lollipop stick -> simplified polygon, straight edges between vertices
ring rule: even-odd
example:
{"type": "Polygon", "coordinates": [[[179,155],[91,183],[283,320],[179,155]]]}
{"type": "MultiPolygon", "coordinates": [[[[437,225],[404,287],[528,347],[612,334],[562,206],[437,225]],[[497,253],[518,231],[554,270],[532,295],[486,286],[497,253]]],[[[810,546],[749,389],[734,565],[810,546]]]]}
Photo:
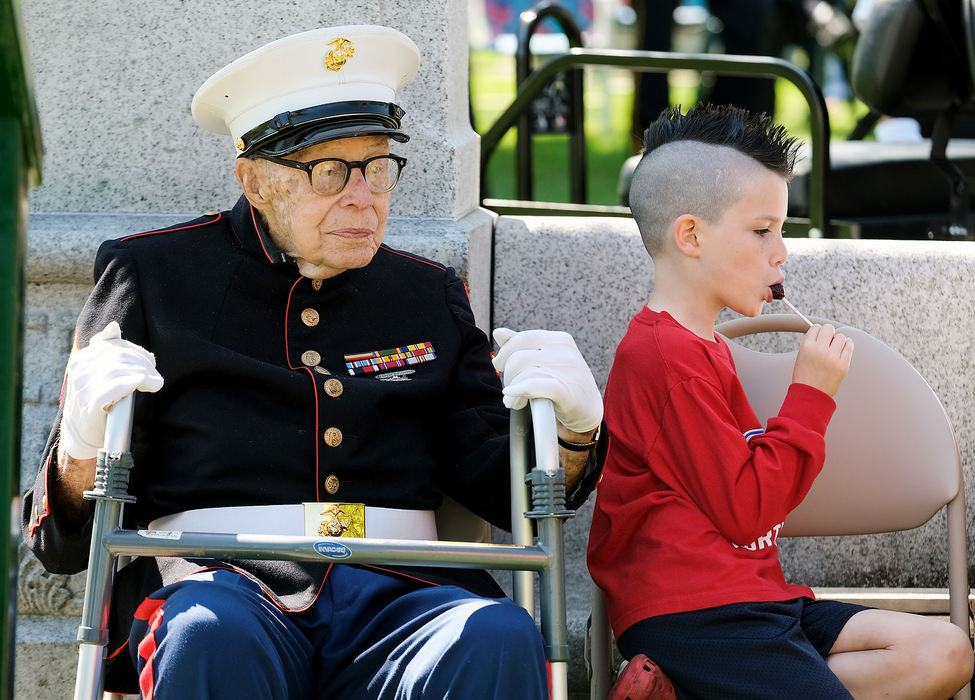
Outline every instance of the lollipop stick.
{"type": "Polygon", "coordinates": [[[811,327],[813,325],[811,321],[796,308],[796,307],[784,297],[780,300],[789,307],[788,308],[798,316],[804,321],[811,327]]]}

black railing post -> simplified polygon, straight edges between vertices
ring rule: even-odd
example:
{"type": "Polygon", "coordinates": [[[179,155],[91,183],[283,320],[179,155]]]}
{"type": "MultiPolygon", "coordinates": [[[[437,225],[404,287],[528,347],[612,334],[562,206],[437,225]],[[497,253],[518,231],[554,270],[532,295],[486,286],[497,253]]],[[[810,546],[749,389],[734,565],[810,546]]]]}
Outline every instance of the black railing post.
{"type": "Polygon", "coordinates": [[[824,191],[825,174],[829,172],[829,124],[824,99],[818,87],[808,74],[791,63],[782,59],[769,57],[620,50],[570,49],[566,54],[555,56],[531,73],[530,77],[521,85],[513,101],[481,137],[481,153],[482,171],[507,130],[516,125],[517,119],[528,106],[531,99],[558,73],[575,66],[607,66],[639,71],[662,72],[677,69],[711,71],[725,75],[754,76],[786,79],[799,89],[810,111],[811,157],[809,180],[809,218],[812,229],[816,229],[818,235],[831,236],[829,210],[824,191]]]}
{"type": "MultiPolygon", "coordinates": [[[[546,0],[521,13],[516,56],[516,89],[520,87],[532,72],[533,65],[530,41],[541,22],[548,17],[555,20],[568,39],[570,48],[582,48],[581,31],[570,13],[552,0],[546,0]]],[[[586,150],[584,122],[583,71],[577,67],[566,72],[569,98],[570,167],[570,198],[572,202],[585,203],[587,194],[586,171],[586,150]]],[[[518,118],[516,149],[516,182],[517,198],[524,200],[533,200],[533,172],[532,137],[534,130],[530,112],[526,111],[518,118]]]]}

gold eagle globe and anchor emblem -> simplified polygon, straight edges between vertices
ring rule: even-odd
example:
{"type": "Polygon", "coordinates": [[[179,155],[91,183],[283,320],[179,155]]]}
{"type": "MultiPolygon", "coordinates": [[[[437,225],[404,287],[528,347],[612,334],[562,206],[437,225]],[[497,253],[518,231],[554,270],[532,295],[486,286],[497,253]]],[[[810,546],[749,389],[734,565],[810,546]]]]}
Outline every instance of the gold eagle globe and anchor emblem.
{"type": "Polygon", "coordinates": [[[364,507],[358,504],[324,504],[325,506],[320,513],[321,519],[318,529],[318,535],[328,537],[354,537],[361,538],[365,536],[364,529],[364,507]]]}
{"type": "Polygon", "coordinates": [[[346,63],[350,59],[354,56],[355,50],[353,43],[349,40],[341,37],[335,39],[327,44],[335,47],[325,55],[324,62],[325,67],[331,71],[339,71],[346,63]]]}

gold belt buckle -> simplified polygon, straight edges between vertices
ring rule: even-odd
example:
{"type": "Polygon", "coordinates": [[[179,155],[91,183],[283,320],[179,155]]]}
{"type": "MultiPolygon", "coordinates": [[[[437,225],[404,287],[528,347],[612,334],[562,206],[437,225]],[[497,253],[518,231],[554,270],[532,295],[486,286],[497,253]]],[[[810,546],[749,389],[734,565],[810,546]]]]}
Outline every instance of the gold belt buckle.
{"type": "Polygon", "coordinates": [[[304,504],[305,536],[316,537],[352,537],[361,538],[365,537],[365,504],[345,503],[313,502],[304,504]]]}

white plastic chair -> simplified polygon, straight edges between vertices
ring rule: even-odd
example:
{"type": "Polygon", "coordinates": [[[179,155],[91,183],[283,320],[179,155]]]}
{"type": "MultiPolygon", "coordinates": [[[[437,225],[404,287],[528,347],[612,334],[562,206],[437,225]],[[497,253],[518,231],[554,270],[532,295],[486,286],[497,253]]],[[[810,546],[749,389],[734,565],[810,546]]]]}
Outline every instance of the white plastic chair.
{"type": "Polygon", "coordinates": [[[562,533],[563,521],[575,514],[565,508],[564,473],[559,464],[555,413],[550,400],[532,399],[529,408],[511,412],[510,434],[512,545],[494,545],[484,541],[486,523],[452,501],[436,514],[440,537],[456,537],[458,541],[431,541],[242,535],[181,532],[154,538],[149,532],[120,529],[122,505],[133,500],[127,493],[128,472],[133,467],[129,451],[133,403],[131,395],[118,403],[109,413],[104,449],[100,452],[95,488],[85,495],[96,501],[91,549],[79,636],[80,648],[74,700],[107,700],[124,696],[103,692],[108,616],[117,558],[133,556],[208,556],[233,559],[271,559],[319,561],[330,558],[329,548],[315,546],[335,541],[342,549],[341,563],[425,565],[513,570],[513,599],[538,620],[551,670],[551,700],[568,700],[568,657],[562,533]],[[534,575],[538,574],[539,610],[537,616],[534,575]],[[530,468],[532,443],[536,467],[530,468]],[[531,502],[526,484],[531,483],[531,502]]]}
{"type": "MultiPolygon", "coordinates": [[[[924,524],[945,506],[947,510],[947,563],[951,621],[971,636],[969,620],[969,591],[964,479],[960,456],[952,428],[941,403],[929,385],[899,353],[860,329],[835,323],[839,331],[854,339],[855,349],[850,371],[835,397],[837,408],[826,434],[826,456],[824,468],[802,503],[788,516],[779,537],[854,535],[908,530],[924,524]]],[[[804,333],[808,326],[796,316],[768,314],[726,322],[717,328],[729,343],[739,377],[757,417],[763,424],[779,410],[790,382],[797,352],[769,353],[751,350],[733,339],[749,335],[774,332],[804,333]]],[[[612,635],[608,625],[602,592],[593,584],[590,652],[592,700],[605,700],[612,682],[612,635]]],[[[956,700],[971,700],[969,685],[955,695],[956,700]]]]}

